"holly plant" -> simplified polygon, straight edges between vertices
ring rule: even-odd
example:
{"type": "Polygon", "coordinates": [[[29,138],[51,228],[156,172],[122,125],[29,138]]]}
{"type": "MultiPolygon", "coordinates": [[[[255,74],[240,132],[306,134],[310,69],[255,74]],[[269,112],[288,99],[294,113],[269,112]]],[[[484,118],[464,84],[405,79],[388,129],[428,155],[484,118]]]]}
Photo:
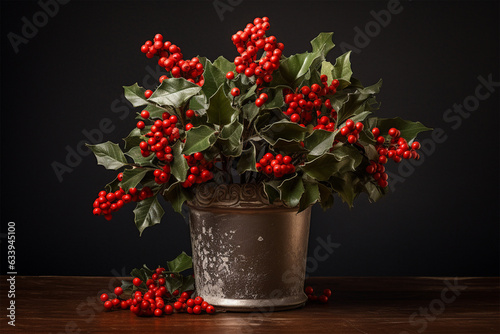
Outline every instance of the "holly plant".
{"type": "Polygon", "coordinates": [[[232,62],[221,56],[214,61],[200,56],[185,60],[180,48],[158,34],[140,48],[147,58],[155,58],[165,70],[155,91],[147,90],[136,84],[124,87],[125,96],[132,105],[138,108],[137,125],[124,140],[124,146],[109,142],[89,146],[95,154],[98,163],[108,169],[123,171],[99,193],[93,205],[93,213],[111,219],[113,213],[129,202],[136,202],[135,223],[141,234],[145,228],[159,223],[164,212],[158,200],[160,195],[170,203],[175,211],[181,212],[183,204],[191,199],[201,184],[251,183],[261,185],[271,204],[277,201],[301,211],[318,202],[325,209],[332,207],[335,193],[351,207],[359,193],[367,193],[369,201],[378,201],[388,190],[388,176],[384,168],[390,159],[397,163],[405,159],[419,159],[417,134],[430,129],[419,123],[396,118],[386,119],[373,116],[379,105],[375,97],[382,85],[382,80],[366,87],[352,75],[350,51],[338,57],[333,64],[325,59],[333,47],[332,33],[321,33],[311,41],[311,50],[287,57],[283,53],[284,45],[269,33],[270,23],[267,17],[256,19],[231,37],[238,54],[232,62]]]}

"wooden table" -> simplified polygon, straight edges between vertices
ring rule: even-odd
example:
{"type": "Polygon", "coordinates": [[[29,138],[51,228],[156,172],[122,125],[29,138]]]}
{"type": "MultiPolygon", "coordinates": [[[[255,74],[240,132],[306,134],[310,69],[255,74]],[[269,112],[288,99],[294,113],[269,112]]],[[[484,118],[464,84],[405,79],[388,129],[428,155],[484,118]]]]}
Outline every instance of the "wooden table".
{"type": "Polygon", "coordinates": [[[268,313],[221,313],[210,315],[175,314],[158,318],[147,318],[137,317],[128,311],[104,312],[98,297],[103,291],[119,284],[118,278],[108,277],[38,277],[16,276],[15,281],[15,327],[7,325],[9,300],[7,294],[10,287],[7,280],[10,276],[1,276],[1,315],[0,332],[5,333],[105,333],[125,332],[146,333],[168,332],[173,333],[368,333],[392,333],[396,334],[419,333],[448,333],[459,334],[500,333],[500,297],[499,278],[367,277],[310,278],[307,283],[317,289],[332,288],[333,294],[328,304],[308,303],[304,308],[288,311],[268,313]]]}

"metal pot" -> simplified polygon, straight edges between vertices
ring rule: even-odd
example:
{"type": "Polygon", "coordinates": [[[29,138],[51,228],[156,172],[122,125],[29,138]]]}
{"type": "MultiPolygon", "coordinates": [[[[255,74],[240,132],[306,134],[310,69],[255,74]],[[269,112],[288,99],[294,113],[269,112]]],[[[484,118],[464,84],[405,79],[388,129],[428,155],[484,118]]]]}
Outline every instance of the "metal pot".
{"type": "Polygon", "coordinates": [[[271,311],[295,308],[303,305],[307,299],[303,291],[306,264],[311,208],[297,214],[297,208],[288,208],[282,205],[269,204],[260,186],[249,184],[233,184],[216,186],[202,185],[197,188],[195,199],[188,204],[190,211],[190,224],[195,280],[197,291],[208,303],[229,311],[271,311]]]}

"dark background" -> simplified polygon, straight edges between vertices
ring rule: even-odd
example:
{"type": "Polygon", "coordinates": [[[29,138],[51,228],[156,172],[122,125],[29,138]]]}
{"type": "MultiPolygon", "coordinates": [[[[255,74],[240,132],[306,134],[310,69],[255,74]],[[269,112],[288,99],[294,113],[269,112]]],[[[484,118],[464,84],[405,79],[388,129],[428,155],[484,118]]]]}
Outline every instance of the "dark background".
{"type": "MultiPolygon", "coordinates": [[[[160,75],[155,75],[142,83],[156,63],[138,51],[143,42],[158,33],[181,47],[186,58],[201,54],[214,61],[220,54],[232,60],[236,54],[230,36],[258,16],[270,16],[272,33],[284,43],[286,56],[310,50],[309,41],[322,31],[334,31],[335,48],[328,57],[331,62],[343,52],[339,46],[343,41],[355,47],[356,27],[362,30],[373,18],[371,12],[387,9],[387,1],[230,1],[233,5],[219,17],[212,1],[72,1],[59,7],[59,12],[15,53],[7,37],[9,32],[21,34],[24,16],[30,21],[42,8],[33,1],[2,1],[1,16],[1,175],[2,273],[6,272],[6,223],[13,220],[16,224],[17,274],[36,275],[123,275],[144,263],[154,266],[171,259],[184,249],[190,254],[189,231],[182,217],[174,213],[168,204],[161,224],[147,229],[140,238],[133,222],[132,206],[119,211],[111,222],[92,216],[92,203],[98,191],[117,174],[97,165],[93,155],[86,155],[60,182],[50,165],[55,161],[65,164],[68,147],[75,149],[80,140],[87,140],[81,131],[96,129],[103,118],[110,119],[114,129],[100,141],[120,142],[135,125],[133,110],[121,101],[122,86],[138,82],[149,87],[160,75]]],[[[309,256],[319,244],[317,237],[339,244],[327,260],[308,263],[310,276],[374,275],[469,276],[499,275],[499,86],[455,129],[442,118],[446,110],[475,95],[479,75],[499,83],[499,4],[495,1],[434,2],[402,1],[403,10],[373,37],[351,57],[354,74],[367,85],[384,78],[383,88],[378,98],[382,103],[381,116],[420,120],[427,126],[443,129],[446,141],[433,144],[430,132],[420,137],[431,143],[421,162],[404,181],[393,182],[393,192],[376,204],[369,204],[366,197],[358,198],[352,211],[337,198],[333,209],[324,213],[318,206],[313,209],[309,256]]],[[[391,164],[392,176],[406,172],[391,164]]]]}

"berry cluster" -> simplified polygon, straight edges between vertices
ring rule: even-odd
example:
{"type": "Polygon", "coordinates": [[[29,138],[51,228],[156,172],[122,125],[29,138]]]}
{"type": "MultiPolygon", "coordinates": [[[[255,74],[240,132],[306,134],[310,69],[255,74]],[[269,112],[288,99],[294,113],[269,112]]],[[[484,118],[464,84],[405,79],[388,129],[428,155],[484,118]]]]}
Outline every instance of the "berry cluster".
{"type": "Polygon", "coordinates": [[[259,161],[256,165],[256,169],[268,175],[273,175],[277,178],[283,177],[284,175],[291,174],[295,173],[295,167],[292,163],[292,158],[289,156],[282,156],[280,153],[274,156],[270,153],[266,153],[259,161]]]}
{"type": "Polygon", "coordinates": [[[391,159],[397,163],[401,162],[402,159],[414,159],[418,160],[420,157],[416,150],[420,149],[420,143],[415,141],[410,145],[405,139],[401,137],[401,133],[398,129],[394,128],[389,129],[388,134],[391,138],[389,142],[390,143],[386,143],[386,138],[380,135],[380,130],[377,128],[373,128],[372,131],[377,143],[376,147],[379,155],[379,163],[383,164],[387,163],[388,159],[391,159]]]}
{"type": "MultiPolygon", "coordinates": [[[[97,198],[93,204],[93,214],[97,216],[103,215],[106,220],[112,220],[112,213],[117,211],[124,206],[124,204],[128,203],[132,201],[138,202],[153,196],[154,195],[152,191],[149,187],[145,187],[140,190],[136,188],[130,188],[127,194],[122,188],[114,192],[107,192],[103,190],[99,192],[97,198]]],[[[121,181],[123,177],[123,173],[118,173],[118,180],[121,181]]]]}
{"type": "Polygon", "coordinates": [[[128,309],[137,316],[155,316],[159,317],[165,314],[169,315],[175,312],[185,312],[193,314],[200,314],[204,311],[209,314],[215,313],[215,308],[211,305],[204,301],[202,297],[190,298],[192,291],[188,292],[183,292],[179,297],[179,291],[176,290],[171,293],[166,289],[166,280],[164,274],[165,268],[157,268],[150,279],[145,282],[147,290],[143,289],[145,292],[140,291],[143,285],[142,280],[136,276],[133,280],[133,285],[140,290],[136,290],[130,299],[124,299],[120,298],[124,291],[120,286],[114,289],[114,297],[104,293],[99,297],[103,303],[106,310],[121,309],[123,310],[128,309]]]}
{"type": "Polygon", "coordinates": [[[307,286],[305,289],[305,292],[307,296],[310,301],[318,301],[322,303],[327,303],[332,294],[331,290],[329,289],[324,289],[321,295],[319,296],[314,294],[314,291],[312,287],[311,286],[307,286]]]}
{"type": "MultiPolygon", "coordinates": [[[[177,141],[180,137],[179,130],[176,125],[178,120],[177,116],[165,112],[162,116],[163,120],[156,120],[151,127],[149,132],[144,135],[149,139],[146,141],[142,141],[139,146],[140,147],[142,156],[146,157],[150,156],[151,152],[155,152],[157,158],[161,161],[169,163],[173,160],[172,150],[171,145],[177,141]]],[[[141,111],[141,116],[145,119],[149,119],[150,113],[146,110],[141,111]]],[[[141,129],[145,129],[145,124],[142,120],[137,123],[137,128],[141,129]]]]}
{"type": "Polygon", "coordinates": [[[310,123],[313,119],[313,114],[314,110],[316,113],[318,124],[314,129],[322,129],[332,131],[334,130],[337,114],[331,105],[331,100],[323,98],[326,95],[332,95],[336,93],[336,89],[339,85],[339,81],[334,79],[329,87],[327,83],[327,76],[322,74],[321,79],[323,86],[317,84],[313,84],[310,86],[303,86],[300,91],[295,93],[289,92],[285,95],[285,102],[288,108],[283,112],[289,116],[291,121],[303,125],[310,123]],[[322,107],[324,106],[328,115],[322,116],[322,107]]]}
{"type": "MultiPolygon", "coordinates": [[[[167,72],[171,72],[171,76],[175,78],[183,77],[189,81],[203,87],[204,81],[203,73],[204,69],[203,65],[196,56],[190,60],[183,60],[183,56],[179,47],[169,41],[163,41],[163,36],[160,34],[156,34],[153,41],[149,40],[141,47],[141,52],[145,53],[147,58],[153,58],[155,55],[159,57],[158,64],[163,67],[164,67],[167,72]]],[[[160,84],[163,80],[168,79],[167,75],[164,75],[159,78],[160,84]]]]}
{"type": "Polygon", "coordinates": [[[347,137],[347,141],[351,144],[353,144],[357,142],[359,138],[359,133],[363,130],[364,126],[363,123],[359,122],[355,122],[350,119],[348,119],[345,124],[347,124],[340,129],[340,131],[341,135],[347,137]]]}
{"type": "Polygon", "coordinates": [[[420,143],[415,141],[410,146],[405,139],[400,136],[401,134],[399,130],[395,128],[389,129],[388,134],[391,138],[388,144],[386,142],[386,138],[380,134],[380,128],[373,128],[372,132],[377,143],[375,147],[379,156],[377,161],[370,161],[370,164],[366,168],[366,172],[371,175],[380,187],[384,188],[388,186],[388,175],[385,171],[385,165],[391,158],[394,162],[398,163],[402,161],[402,159],[414,159],[418,160],[420,157],[416,151],[420,148],[420,143]]]}
{"type": "Polygon", "coordinates": [[[210,171],[213,167],[213,162],[209,162],[205,159],[203,153],[198,152],[188,156],[184,155],[189,167],[187,179],[182,183],[183,188],[187,188],[192,186],[195,184],[206,182],[212,179],[213,175],[210,171]]]}
{"type": "MultiPolygon", "coordinates": [[[[239,31],[232,36],[232,42],[237,47],[237,51],[240,55],[235,58],[234,62],[237,73],[243,73],[248,77],[257,76],[256,82],[257,86],[261,86],[265,83],[272,82],[272,72],[279,68],[279,63],[284,47],[283,43],[278,43],[275,36],[266,37],[266,32],[270,27],[269,18],[264,17],[254,19],[253,23],[248,23],[246,27],[243,31],[239,31]],[[257,55],[260,50],[266,51],[256,63],[257,55]]],[[[228,72],[225,77],[231,80],[234,78],[234,72],[228,72]]]]}

